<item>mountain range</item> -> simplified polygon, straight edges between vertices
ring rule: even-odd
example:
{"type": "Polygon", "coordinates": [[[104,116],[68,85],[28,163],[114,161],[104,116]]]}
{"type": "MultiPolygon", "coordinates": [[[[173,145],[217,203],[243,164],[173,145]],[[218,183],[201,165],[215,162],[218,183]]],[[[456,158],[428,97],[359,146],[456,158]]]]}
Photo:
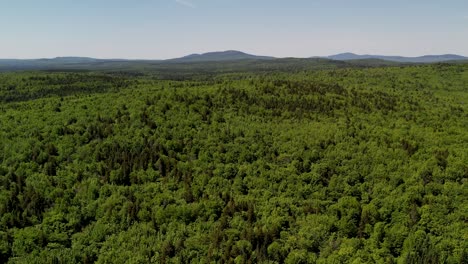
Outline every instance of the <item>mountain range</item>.
{"type": "MultiPolygon", "coordinates": [[[[324,57],[311,57],[314,58],[321,58],[333,60],[347,61],[354,60],[368,60],[373,59],[404,63],[430,63],[450,61],[468,60],[468,57],[453,54],[433,55],[427,55],[416,57],[393,56],[377,55],[360,55],[352,53],[343,53],[324,57]]],[[[229,51],[213,52],[198,54],[193,54],[179,58],[167,60],[173,62],[194,62],[217,61],[249,60],[266,60],[279,59],[271,56],[261,56],[249,54],[240,51],[230,50],[229,51]]]]}
{"type": "Polygon", "coordinates": [[[323,64],[336,64],[336,63],[372,65],[391,65],[397,63],[431,63],[453,61],[468,61],[468,57],[450,54],[442,55],[429,55],[417,57],[390,56],[376,55],[359,55],[352,53],[345,53],[322,57],[298,58],[279,58],[268,56],[259,56],[233,50],[212,52],[200,54],[193,54],[179,58],[164,60],[140,60],[118,59],[100,59],[85,57],[60,57],[48,59],[0,59],[0,71],[25,70],[48,70],[52,69],[65,70],[81,69],[86,70],[91,69],[114,70],[134,68],[143,68],[152,69],[156,68],[165,69],[169,69],[175,65],[188,64],[209,64],[215,68],[223,64],[235,65],[239,67],[246,65],[253,67],[267,64],[272,67],[284,67],[281,65],[291,65],[291,67],[298,63],[302,65],[318,63],[323,64]]]}
{"type": "Polygon", "coordinates": [[[430,63],[448,61],[468,60],[468,57],[453,54],[435,55],[428,55],[416,57],[391,56],[377,55],[359,55],[352,53],[343,53],[339,54],[323,57],[328,59],[345,61],[352,60],[377,59],[405,63],[430,63]]]}
{"type": "MultiPolygon", "coordinates": [[[[376,59],[380,60],[404,63],[429,63],[449,61],[468,60],[468,57],[466,57],[454,54],[432,55],[427,55],[416,57],[393,56],[377,55],[360,55],[352,53],[342,53],[340,54],[332,55],[324,57],[311,57],[314,58],[320,58],[345,61],[354,60],[363,60],[376,59]]],[[[211,52],[199,54],[193,54],[178,58],[166,60],[164,61],[171,62],[183,63],[190,62],[209,62],[219,61],[252,60],[267,60],[280,59],[272,56],[264,56],[254,55],[234,50],[211,52]]]]}

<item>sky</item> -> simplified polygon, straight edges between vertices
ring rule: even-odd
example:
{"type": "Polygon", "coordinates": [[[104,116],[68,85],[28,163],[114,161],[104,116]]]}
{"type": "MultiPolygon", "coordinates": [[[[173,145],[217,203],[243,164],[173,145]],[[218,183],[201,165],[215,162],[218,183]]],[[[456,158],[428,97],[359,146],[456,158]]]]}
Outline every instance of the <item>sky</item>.
{"type": "Polygon", "coordinates": [[[366,54],[414,56],[429,54],[458,54],[468,56],[468,0],[462,0],[297,0],[0,0],[0,58],[49,58],[63,56],[80,56],[100,58],[164,59],[211,51],[238,50],[258,55],[268,55],[280,57],[299,57],[322,56],[346,52],[366,54]]]}

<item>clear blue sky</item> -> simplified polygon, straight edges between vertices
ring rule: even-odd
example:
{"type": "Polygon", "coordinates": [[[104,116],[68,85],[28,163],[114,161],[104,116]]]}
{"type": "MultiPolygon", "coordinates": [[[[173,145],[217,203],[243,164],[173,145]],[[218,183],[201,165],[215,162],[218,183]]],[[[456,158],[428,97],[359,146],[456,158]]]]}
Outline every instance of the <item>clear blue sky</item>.
{"type": "Polygon", "coordinates": [[[455,53],[468,56],[468,0],[361,0],[149,0],[0,0],[0,58],[32,58],[66,56],[85,56],[103,58],[131,58],[160,59],[176,57],[192,53],[233,49],[261,55],[304,57],[347,52],[413,56],[427,54],[455,53]]]}

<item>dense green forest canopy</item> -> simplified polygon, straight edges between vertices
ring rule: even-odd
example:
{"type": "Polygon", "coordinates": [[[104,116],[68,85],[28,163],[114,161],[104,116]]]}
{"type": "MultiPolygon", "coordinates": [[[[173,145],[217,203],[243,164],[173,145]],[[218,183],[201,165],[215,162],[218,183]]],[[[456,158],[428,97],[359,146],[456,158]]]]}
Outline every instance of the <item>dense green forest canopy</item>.
{"type": "Polygon", "coordinates": [[[291,71],[268,69],[256,71],[193,71],[190,67],[177,73],[160,71],[22,72],[0,74],[0,262],[19,263],[431,263],[468,263],[468,64],[436,64],[420,66],[363,68],[359,67],[328,67],[310,70],[303,66],[291,71]]]}

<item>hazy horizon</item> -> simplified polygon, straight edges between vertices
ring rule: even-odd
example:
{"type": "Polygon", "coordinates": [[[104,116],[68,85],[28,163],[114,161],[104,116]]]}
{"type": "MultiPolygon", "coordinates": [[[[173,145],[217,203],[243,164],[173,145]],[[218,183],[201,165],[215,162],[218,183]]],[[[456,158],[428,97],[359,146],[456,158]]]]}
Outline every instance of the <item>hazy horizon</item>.
{"type": "Polygon", "coordinates": [[[269,1],[189,0],[142,0],[137,3],[124,0],[77,1],[67,0],[51,0],[45,3],[29,0],[20,0],[10,3],[0,0],[0,23],[4,25],[0,47],[0,59],[28,59],[66,57],[88,57],[106,59],[167,59],[181,57],[189,54],[231,50],[237,50],[251,54],[281,57],[300,57],[325,56],[347,52],[363,54],[415,57],[425,55],[454,54],[468,56],[468,3],[464,1],[414,1],[407,3],[401,0],[393,1],[316,1],[294,0],[286,2],[278,0],[269,1]]]}
{"type": "MultiPolygon", "coordinates": [[[[277,59],[290,58],[296,58],[300,59],[305,58],[315,58],[313,57],[321,58],[348,53],[352,53],[359,56],[380,56],[397,57],[414,58],[426,56],[451,55],[456,55],[460,56],[467,57],[466,55],[457,53],[432,54],[426,54],[416,55],[404,56],[397,54],[372,54],[366,53],[360,54],[352,52],[345,52],[333,54],[321,55],[317,55],[304,57],[284,56],[286,57],[271,56],[268,54],[255,54],[238,50],[214,50],[206,52],[206,53],[217,52],[233,51],[237,51],[257,56],[267,56],[273,57],[277,59]]],[[[67,56],[43,57],[27,58],[6,58],[0,57],[0,60],[37,60],[46,59],[69,58],[85,58],[101,60],[149,60],[147,61],[156,60],[166,60],[177,59],[191,55],[195,55],[196,54],[201,55],[205,53],[193,53],[192,53],[190,54],[185,54],[178,57],[168,58],[163,59],[153,58],[135,58],[115,57],[103,58],[99,57],[81,56],[75,56],[71,55],[67,56]]]]}

